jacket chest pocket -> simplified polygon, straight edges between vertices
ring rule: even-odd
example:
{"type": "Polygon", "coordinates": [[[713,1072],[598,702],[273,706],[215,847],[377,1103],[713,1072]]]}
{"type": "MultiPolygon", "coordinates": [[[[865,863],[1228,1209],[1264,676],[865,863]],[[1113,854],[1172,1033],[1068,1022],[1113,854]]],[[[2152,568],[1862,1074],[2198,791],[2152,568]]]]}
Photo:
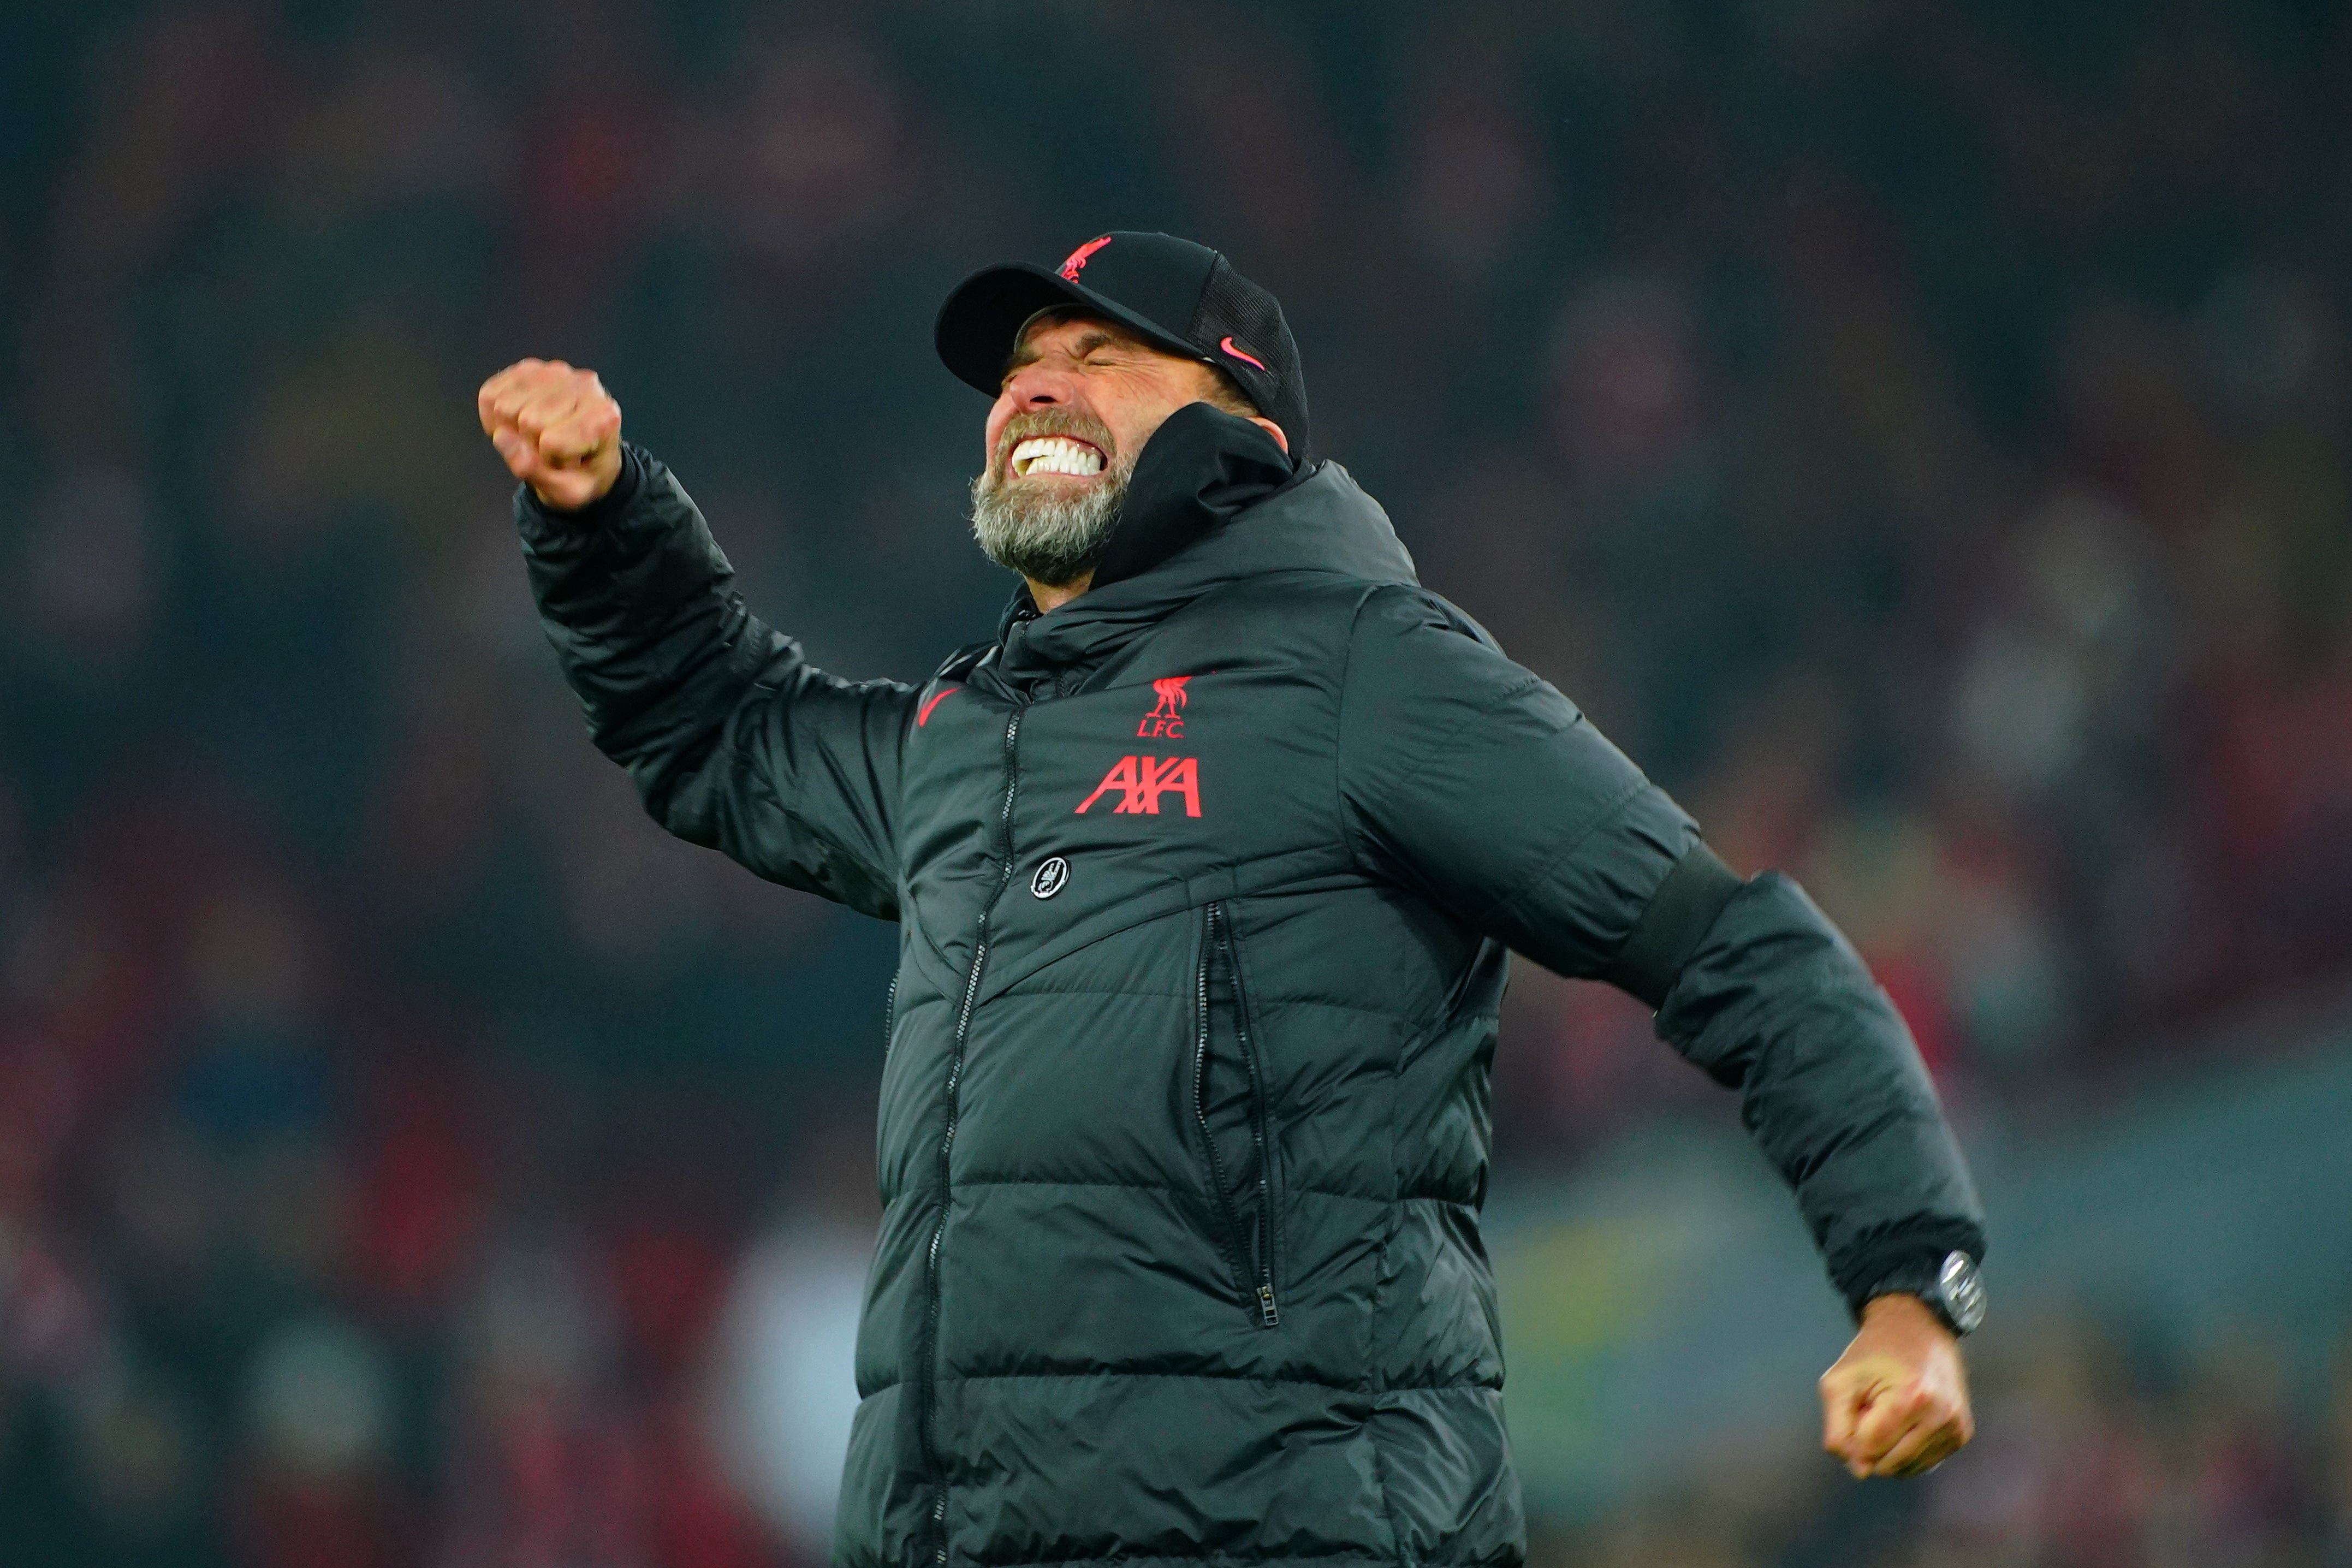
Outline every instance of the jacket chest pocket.
{"type": "Polygon", "coordinates": [[[1249,999],[1247,968],[1241,940],[1223,904],[1216,901],[1205,907],[1195,994],[1195,1047],[1191,1064],[1190,1102],[1195,1114],[1198,1152],[1214,1227],[1251,1321],[1265,1329],[1278,1326],[1277,1286],[1282,1264],[1280,1173],[1269,1116],[1261,1041],[1249,999]]]}

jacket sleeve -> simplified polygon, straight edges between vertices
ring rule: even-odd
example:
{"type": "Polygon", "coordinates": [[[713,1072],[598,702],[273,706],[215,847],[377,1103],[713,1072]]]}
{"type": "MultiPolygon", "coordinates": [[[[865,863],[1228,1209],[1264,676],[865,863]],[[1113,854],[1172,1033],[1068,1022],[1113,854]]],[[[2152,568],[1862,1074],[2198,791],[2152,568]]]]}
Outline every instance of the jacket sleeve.
{"type": "Polygon", "coordinates": [[[798,645],[754,618],[735,589],[733,572],[688,494],[665,467],[635,447],[625,447],[622,477],[606,497],[573,513],[551,510],[520,487],[515,510],[532,590],[563,673],[581,700],[594,743],[627,771],[652,816],[681,838],[722,851],[768,880],[824,896],[885,920],[898,917],[893,816],[914,690],[895,682],[846,683],[811,666],[798,645]]]}
{"type": "Polygon", "coordinates": [[[1371,594],[1357,616],[1342,699],[1339,765],[1342,815],[1360,862],[1562,975],[1615,982],[1651,1003],[1660,1036],[1718,1082],[1739,1092],[1743,1122],[1791,1188],[1832,1280],[1854,1312],[1888,1280],[1925,1276],[1953,1248],[1983,1257],[1981,1206],[1907,1028],[1849,943],[1791,880],[1771,872],[1743,883],[1719,870],[1720,894],[1691,900],[1692,868],[1718,867],[1690,819],[1551,686],[1507,659],[1476,625],[1432,594],[1396,586],[1371,594]],[[1619,963],[1637,944],[1655,961],[1657,913],[1667,906],[1688,931],[1667,943],[1672,963],[1653,984],[1634,983],[1619,963]]]}

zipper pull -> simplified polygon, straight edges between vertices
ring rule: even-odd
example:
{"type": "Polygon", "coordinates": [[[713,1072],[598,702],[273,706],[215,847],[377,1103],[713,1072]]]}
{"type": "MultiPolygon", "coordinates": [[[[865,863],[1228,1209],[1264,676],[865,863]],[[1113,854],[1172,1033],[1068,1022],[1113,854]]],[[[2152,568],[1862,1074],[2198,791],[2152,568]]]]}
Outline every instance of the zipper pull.
{"type": "Polygon", "coordinates": [[[1273,1288],[1270,1284],[1261,1283],[1257,1291],[1263,1326],[1269,1329],[1278,1326],[1279,1319],[1273,1288]]]}

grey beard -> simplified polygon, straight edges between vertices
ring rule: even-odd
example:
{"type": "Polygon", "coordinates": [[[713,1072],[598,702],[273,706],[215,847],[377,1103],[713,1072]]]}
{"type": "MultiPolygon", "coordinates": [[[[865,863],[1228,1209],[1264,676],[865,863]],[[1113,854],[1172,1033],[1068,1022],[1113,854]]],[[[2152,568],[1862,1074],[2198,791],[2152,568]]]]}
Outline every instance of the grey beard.
{"type": "Polygon", "coordinates": [[[1001,463],[992,463],[971,485],[971,521],[975,539],[990,560],[1038,584],[1054,587],[1066,586],[1095,567],[1118,523],[1129,477],[1127,464],[1116,465],[1076,496],[1058,497],[1037,488],[1024,493],[1018,482],[1001,478],[1001,463]]]}

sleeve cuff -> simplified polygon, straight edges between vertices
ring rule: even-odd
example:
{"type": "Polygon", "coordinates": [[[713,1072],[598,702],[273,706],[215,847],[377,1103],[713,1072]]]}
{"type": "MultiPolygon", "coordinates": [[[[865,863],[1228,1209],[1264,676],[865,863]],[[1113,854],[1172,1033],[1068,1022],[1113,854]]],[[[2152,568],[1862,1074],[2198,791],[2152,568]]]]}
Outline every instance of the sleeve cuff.
{"type": "Polygon", "coordinates": [[[1868,1301],[1880,1295],[1900,1292],[1921,1294],[1937,1282],[1945,1258],[1957,1249],[1980,1264],[1986,1248],[1982,1228],[1965,1220],[1944,1219],[1903,1226],[1865,1242],[1832,1268],[1832,1278],[1856,1322],[1868,1301]]]}

